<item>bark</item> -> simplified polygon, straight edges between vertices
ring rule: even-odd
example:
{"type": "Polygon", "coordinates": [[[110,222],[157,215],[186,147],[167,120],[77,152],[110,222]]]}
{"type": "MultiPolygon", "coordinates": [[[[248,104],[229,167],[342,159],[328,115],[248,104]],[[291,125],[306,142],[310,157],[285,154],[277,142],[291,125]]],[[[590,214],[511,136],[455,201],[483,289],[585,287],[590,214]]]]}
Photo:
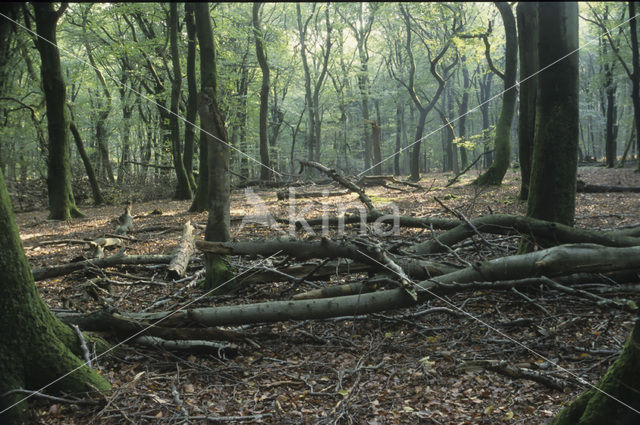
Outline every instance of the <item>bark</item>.
{"type": "MultiPolygon", "coordinates": [[[[512,288],[537,287],[541,282],[540,276],[558,276],[579,272],[600,272],[626,270],[637,265],[640,258],[640,247],[624,248],[608,248],[591,244],[578,245],[566,245],[536,252],[488,261],[451,273],[417,283],[418,303],[464,291],[485,290],[508,290],[512,288]]],[[[408,307],[416,304],[402,288],[362,294],[321,299],[293,301],[280,301],[209,308],[184,309],[179,311],[148,313],[122,313],[127,319],[151,321],[161,320],[164,327],[202,326],[206,327],[238,325],[256,323],[268,323],[290,320],[310,320],[358,314],[365,314],[408,307]]],[[[72,323],[82,319],[82,314],[65,314],[72,323]]]]}
{"type": "Polygon", "coordinates": [[[542,73],[538,75],[538,90],[536,112],[536,124],[530,190],[528,200],[527,216],[573,226],[575,206],[579,122],[579,70],[578,55],[573,54],[563,57],[578,48],[578,9],[576,3],[539,3],[539,66],[542,68],[561,58],[565,59],[554,64],[554,73],[542,73]]]}
{"type": "MultiPolygon", "coordinates": [[[[458,120],[458,136],[463,143],[466,137],[466,126],[469,103],[469,91],[471,87],[471,81],[469,76],[469,72],[467,67],[466,56],[463,55],[461,59],[463,82],[463,89],[462,98],[459,107],[458,116],[460,117],[458,120]]],[[[460,165],[462,168],[466,168],[468,163],[468,156],[466,148],[463,146],[459,146],[460,154],[460,165]]]]}
{"type": "MultiPolygon", "coordinates": [[[[502,99],[502,109],[496,126],[495,145],[495,151],[492,164],[485,172],[476,179],[474,183],[481,186],[494,185],[500,185],[510,163],[510,132],[517,96],[517,90],[514,86],[516,81],[518,44],[515,19],[510,5],[505,2],[496,2],[495,4],[501,15],[505,31],[506,42],[505,57],[505,68],[503,77],[504,85],[504,91],[502,99]]],[[[488,44],[485,37],[486,51],[488,56],[488,44]]]]}
{"type": "Polygon", "coordinates": [[[177,179],[177,183],[175,193],[175,199],[184,200],[191,199],[192,193],[187,174],[182,160],[180,134],[179,118],[178,117],[181,89],[182,75],[179,52],[177,42],[178,18],[177,3],[170,3],[169,8],[169,24],[168,26],[173,73],[171,92],[171,101],[169,119],[169,124],[171,132],[171,140],[173,161],[177,179]]]}
{"type": "MultiPolygon", "coordinates": [[[[16,389],[40,390],[44,387],[49,391],[72,393],[77,394],[96,390],[107,392],[110,388],[109,383],[80,360],[81,350],[73,330],[56,319],[39,296],[22,245],[3,177],[0,172],[0,274],[0,320],[5,324],[0,331],[0,394],[16,389]],[[65,374],[64,378],[52,384],[65,374]]],[[[0,399],[0,422],[8,424],[27,423],[25,395],[16,393],[0,399]]],[[[36,10],[43,8],[38,13],[41,20],[43,11],[56,21],[64,7],[56,12],[50,4],[36,5],[36,10]]],[[[59,110],[64,110],[64,103],[59,110]]]]}
{"type": "Polygon", "coordinates": [[[260,9],[263,3],[255,2],[253,4],[252,20],[257,60],[262,72],[262,81],[260,93],[259,132],[259,141],[261,166],[260,177],[261,181],[267,181],[271,179],[272,175],[270,167],[269,150],[267,129],[270,83],[270,71],[264,44],[264,36],[261,28],[260,9]]]}
{"type": "MultiPolygon", "coordinates": [[[[205,234],[205,241],[225,241],[229,239],[230,233],[230,191],[229,152],[226,144],[228,140],[224,118],[217,102],[216,77],[216,57],[208,3],[197,3],[196,8],[196,30],[200,46],[201,70],[202,77],[201,82],[202,87],[199,97],[199,108],[200,120],[206,132],[208,172],[208,219],[205,234]]],[[[224,259],[217,255],[207,255],[205,259],[206,272],[205,287],[210,290],[230,277],[230,271],[224,259]]]]}
{"type": "Polygon", "coordinates": [[[272,239],[261,241],[233,242],[218,242],[196,241],[196,247],[204,252],[222,255],[229,255],[268,256],[278,252],[303,260],[314,258],[348,258],[360,263],[367,264],[375,269],[384,271],[389,269],[385,264],[386,259],[399,265],[405,273],[415,278],[421,279],[431,276],[438,276],[452,271],[456,268],[439,263],[408,258],[395,257],[380,250],[376,250],[371,247],[347,242],[339,242],[326,238],[319,241],[290,240],[272,239]]]}
{"type": "Polygon", "coordinates": [[[93,167],[85,150],[83,142],[79,132],[74,122],[70,121],[70,129],[72,134],[79,154],[83,162],[90,184],[94,201],[94,205],[100,205],[104,203],[104,199],[102,196],[94,171],[93,167]]]}
{"type": "Polygon", "coordinates": [[[68,274],[86,267],[106,267],[123,264],[133,265],[150,264],[162,264],[169,263],[173,257],[170,255],[126,255],[121,252],[108,257],[100,259],[93,259],[43,268],[37,268],[33,270],[33,278],[37,281],[68,274]]]}
{"type": "Polygon", "coordinates": [[[518,198],[524,201],[528,198],[534,140],[536,100],[537,88],[537,75],[533,75],[539,70],[537,45],[538,39],[538,4],[534,2],[519,2],[516,8],[518,35],[520,67],[520,97],[518,123],[518,135],[519,159],[521,178],[521,186],[518,198]]]}
{"type": "Polygon", "coordinates": [[[414,245],[412,249],[415,253],[427,254],[445,251],[453,245],[481,232],[496,234],[522,234],[527,235],[534,240],[552,241],[557,244],[572,243],[594,243],[606,246],[620,247],[625,246],[640,246],[640,237],[630,235],[624,232],[608,232],[608,233],[576,228],[558,223],[549,222],[533,218],[514,215],[500,215],[496,214],[478,218],[471,220],[467,223],[463,223],[432,240],[414,245]]]}
{"type": "Polygon", "coordinates": [[[193,3],[185,3],[185,20],[187,35],[187,83],[188,91],[186,109],[186,121],[185,126],[183,163],[192,191],[196,192],[196,184],[193,172],[193,162],[195,131],[195,125],[197,118],[197,93],[196,70],[196,33],[193,3]]]}
{"type": "Polygon", "coordinates": [[[170,275],[176,278],[179,278],[184,276],[195,247],[194,237],[193,233],[194,229],[190,221],[187,221],[184,226],[181,242],[174,252],[173,257],[167,269],[170,275]]]}
{"type": "Polygon", "coordinates": [[[636,320],[635,324],[620,355],[609,368],[604,376],[597,385],[598,390],[590,388],[560,412],[549,425],[597,425],[601,424],[616,425],[628,425],[637,423],[640,418],[640,399],[638,395],[640,391],[640,321],[636,320]]]}
{"type": "MultiPolygon", "coordinates": [[[[72,217],[80,217],[85,216],[77,209],[71,186],[71,173],[69,153],[69,142],[68,138],[69,122],[66,109],[66,89],[61,66],[59,53],[56,45],[56,29],[58,20],[61,14],[55,11],[52,4],[36,3],[34,5],[37,33],[42,39],[38,38],[36,43],[41,57],[41,79],[45,96],[48,132],[48,172],[47,181],[50,215],[50,219],[66,220],[72,217]]],[[[64,12],[64,6],[60,11],[64,12]]]]}
{"type": "MultiPolygon", "coordinates": [[[[638,154],[640,155],[640,56],[637,29],[637,18],[629,19],[630,35],[632,55],[632,71],[631,75],[632,85],[632,92],[631,94],[633,107],[634,119],[636,131],[636,145],[638,154]]],[[[630,17],[635,17],[636,13],[635,3],[629,0],[628,4],[630,17]]],[[[638,160],[637,171],[640,172],[640,160],[638,160]]]]}

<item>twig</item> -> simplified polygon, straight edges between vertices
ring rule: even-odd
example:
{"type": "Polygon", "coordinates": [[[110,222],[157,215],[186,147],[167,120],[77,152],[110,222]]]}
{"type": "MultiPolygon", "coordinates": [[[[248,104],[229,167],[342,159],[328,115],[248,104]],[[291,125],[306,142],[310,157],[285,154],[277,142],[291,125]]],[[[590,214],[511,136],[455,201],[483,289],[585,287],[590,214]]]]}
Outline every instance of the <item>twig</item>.
{"type": "Polygon", "coordinates": [[[87,346],[86,341],[78,325],[74,324],[70,325],[74,330],[78,338],[80,343],[80,347],[84,355],[85,361],[89,368],[93,368],[92,364],[91,357],[89,350],[87,346]]]}

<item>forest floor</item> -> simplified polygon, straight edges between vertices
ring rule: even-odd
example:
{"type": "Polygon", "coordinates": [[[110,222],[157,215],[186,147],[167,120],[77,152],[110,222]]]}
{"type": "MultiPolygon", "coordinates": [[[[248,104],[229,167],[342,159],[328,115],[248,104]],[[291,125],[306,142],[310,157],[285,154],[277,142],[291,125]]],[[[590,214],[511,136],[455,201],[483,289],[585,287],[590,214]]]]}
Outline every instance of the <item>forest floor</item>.
{"type": "MultiPolygon", "coordinates": [[[[481,291],[452,295],[447,301],[471,315],[445,313],[416,314],[433,307],[455,308],[439,299],[414,308],[365,316],[241,326],[241,330],[258,336],[249,342],[234,342],[238,355],[221,359],[214,353],[170,352],[128,343],[98,359],[94,367],[113,384],[113,392],[104,404],[91,406],[36,400],[32,406],[40,424],[203,423],[335,424],[542,424],[563,405],[584,390],[576,376],[595,384],[618,354],[630,330],[634,316],[621,310],[601,309],[587,300],[548,290],[527,291],[534,304],[509,291],[481,291]],[[570,383],[564,393],[528,380],[510,378],[485,370],[461,370],[461,362],[481,359],[500,360],[535,369],[570,383]],[[560,370],[534,352],[567,370],[560,370]]],[[[194,284],[176,297],[172,296],[187,282],[176,283],[166,276],[166,266],[120,266],[97,271],[93,269],[36,282],[41,295],[51,309],[91,312],[108,305],[119,311],[141,311],[164,297],[170,302],[152,311],[171,311],[198,300],[189,307],[223,305],[288,299],[295,293],[310,290],[311,286],[288,281],[250,286],[234,296],[202,297],[204,291],[194,284]],[[86,281],[99,276],[105,291],[87,291],[86,281]]],[[[423,189],[393,190],[377,186],[366,190],[376,205],[395,204],[401,214],[452,218],[433,197],[471,218],[491,213],[525,214],[526,204],[517,200],[520,176],[511,169],[502,186],[482,190],[468,185],[473,175],[448,188],[443,187],[451,174],[426,174],[420,183],[423,189]]],[[[16,213],[21,235],[32,268],[66,263],[86,252],[81,244],[45,244],[60,239],[95,239],[115,230],[114,220],[124,209],[120,206],[81,207],[88,217],[64,222],[48,221],[46,209],[16,213]]],[[[126,247],[127,254],[170,254],[179,241],[185,220],[191,220],[202,239],[207,213],[188,213],[189,202],[165,200],[133,203],[135,228],[126,247]]],[[[581,194],[577,194],[576,227],[595,229],[612,229],[640,223],[640,193],[581,194]]],[[[519,238],[491,236],[492,249],[465,244],[453,254],[434,255],[435,260],[458,264],[514,254],[519,238]]],[[[257,224],[241,226],[242,216],[256,213],[243,190],[235,190],[232,203],[232,237],[242,240],[280,236],[278,232],[257,224]]],[[[640,186],[640,175],[627,168],[580,167],[579,178],[590,184],[640,186]]],[[[307,206],[305,217],[320,217],[323,210],[335,213],[339,205],[359,206],[356,195],[348,195],[297,201],[298,212],[307,206]]],[[[274,217],[287,217],[290,201],[277,201],[275,189],[253,189],[274,217]]],[[[431,237],[429,230],[405,229],[387,238],[386,244],[415,242],[431,237]]],[[[330,284],[358,281],[362,274],[342,274],[332,276],[330,284]]],[[[201,252],[190,262],[188,277],[203,269],[201,252]]],[[[231,257],[237,267],[254,265],[258,260],[231,257]]],[[[638,293],[621,291],[615,295],[640,302],[638,293]]],[[[295,190],[343,190],[329,185],[299,188],[295,190]]],[[[358,226],[347,229],[346,235],[355,235],[363,231],[358,226]]],[[[299,230],[298,237],[311,237],[299,230]]]]}

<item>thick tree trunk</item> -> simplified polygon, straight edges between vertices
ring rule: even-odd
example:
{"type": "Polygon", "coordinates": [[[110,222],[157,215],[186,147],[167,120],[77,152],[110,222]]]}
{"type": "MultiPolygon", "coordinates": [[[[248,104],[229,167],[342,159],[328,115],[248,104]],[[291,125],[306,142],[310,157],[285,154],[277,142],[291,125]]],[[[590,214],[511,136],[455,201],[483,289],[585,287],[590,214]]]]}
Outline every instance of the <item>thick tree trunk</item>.
{"type": "MultiPolygon", "coordinates": [[[[197,3],[196,8],[196,29],[200,47],[201,69],[202,76],[201,81],[202,89],[199,95],[199,105],[200,121],[207,132],[206,138],[208,145],[207,149],[208,167],[208,218],[205,235],[205,241],[225,241],[229,239],[230,233],[230,185],[228,141],[224,118],[217,103],[216,94],[216,57],[208,3],[197,3]]],[[[205,261],[206,271],[205,288],[212,289],[230,277],[230,271],[223,257],[216,255],[207,255],[205,261]]]]}
{"type": "Polygon", "coordinates": [[[538,41],[538,5],[534,2],[519,2],[516,9],[518,32],[520,67],[520,97],[518,125],[519,158],[521,177],[521,186],[518,199],[524,200],[528,198],[534,140],[537,81],[537,75],[533,75],[539,70],[537,45],[538,41]]]}
{"type": "Polygon", "coordinates": [[[191,199],[192,193],[187,174],[182,160],[179,121],[178,117],[181,89],[182,73],[180,63],[179,52],[177,42],[178,20],[177,3],[170,3],[169,24],[169,32],[171,55],[173,70],[173,75],[171,93],[171,113],[169,117],[170,122],[172,149],[173,161],[177,179],[177,183],[175,193],[175,198],[181,200],[191,199]]]}
{"type": "Polygon", "coordinates": [[[527,216],[560,223],[572,226],[574,220],[576,185],[579,120],[579,78],[578,57],[575,53],[564,57],[578,48],[578,8],[575,2],[569,3],[539,3],[539,66],[542,68],[561,58],[564,60],[554,64],[554,73],[539,73],[535,135],[530,190],[528,200],[527,216]]]}
{"type": "Polygon", "coordinates": [[[510,163],[510,133],[517,96],[517,90],[514,86],[516,80],[518,44],[517,37],[515,19],[510,5],[505,2],[495,2],[496,6],[501,14],[505,30],[506,43],[504,81],[504,88],[502,108],[496,127],[495,144],[495,151],[493,161],[490,167],[481,175],[477,179],[474,183],[481,186],[492,185],[500,185],[510,163]]]}
{"type": "Polygon", "coordinates": [[[605,375],[597,385],[597,389],[593,388],[589,389],[559,413],[549,425],[599,425],[603,424],[612,425],[628,425],[640,423],[640,370],[640,321],[636,320],[635,324],[620,355],[607,371],[605,375]]]}
{"type": "Polygon", "coordinates": [[[41,79],[45,96],[48,132],[48,174],[47,181],[50,215],[51,219],[66,220],[72,216],[77,217],[85,216],[76,207],[71,185],[71,175],[68,134],[69,128],[66,105],[66,88],[62,72],[58,49],[55,45],[56,41],[56,30],[57,22],[60,16],[54,9],[52,4],[42,3],[34,3],[35,16],[37,32],[42,39],[38,38],[37,45],[41,59],[41,79]]]}
{"type": "Polygon", "coordinates": [[[271,179],[272,175],[270,167],[269,150],[267,129],[270,83],[270,71],[265,49],[259,13],[262,3],[254,2],[253,7],[252,18],[256,52],[257,59],[262,72],[262,81],[260,94],[259,131],[260,159],[262,164],[260,171],[260,181],[267,181],[271,179]]]}
{"type": "Polygon", "coordinates": [[[421,141],[428,112],[425,108],[419,112],[419,117],[414,138],[414,143],[412,152],[411,157],[411,169],[410,180],[416,182],[420,180],[420,157],[421,141]]]}
{"type": "MultiPolygon", "coordinates": [[[[53,316],[46,305],[39,296],[20,239],[2,174],[0,174],[0,266],[0,322],[5,324],[0,331],[0,394],[15,389],[38,390],[51,384],[50,390],[71,393],[79,393],[92,391],[92,387],[102,391],[107,391],[111,388],[107,381],[83,363],[77,356],[81,352],[77,338],[73,331],[53,316]],[[60,381],[50,384],[64,376],[60,381]]],[[[24,418],[26,406],[23,393],[0,398],[0,422],[6,424],[31,422],[24,418]]],[[[35,5],[36,9],[42,7],[55,14],[50,4],[41,6],[35,5]]]]}

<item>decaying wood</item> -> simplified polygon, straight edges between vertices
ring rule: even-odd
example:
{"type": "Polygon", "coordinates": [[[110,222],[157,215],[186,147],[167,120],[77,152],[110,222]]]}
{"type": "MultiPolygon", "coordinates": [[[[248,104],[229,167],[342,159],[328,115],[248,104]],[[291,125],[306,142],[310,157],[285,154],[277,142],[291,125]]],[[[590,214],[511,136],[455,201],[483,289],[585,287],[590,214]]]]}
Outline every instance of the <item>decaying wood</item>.
{"type": "Polygon", "coordinates": [[[366,176],[362,176],[356,183],[357,186],[364,187],[381,186],[396,189],[387,185],[387,183],[391,183],[413,187],[413,188],[424,189],[421,185],[415,183],[398,180],[394,176],[390,175],[370,175],[366,176]]]}
{"type": "Polygon", "coordinates": [[[133,218],[131,215],[131,211],[132,205],[130,201],[125,208],[124,213],[119,217],[117,221],[119,225],[115,231],[116,234],[125,234],[131,231],[133,227],[133,218]]]}
{"type": "Polygon", "coordinates": [[[432,240],[415,245],[411,249],[414,253],[425,254],[441,252],[459,242],[474,235],[478,232],[497,234],[526,234],[535,239],[550,240],[559,244],[566,243],[593,243],[606,246],[633,246],[640,245],[640,237],[628,236],[630,232],[601,232],[575,228],[557,223],[549,222],[524,216],[500,214],[495,214],[474,219],[466,223],[461,224],[437,237],[437,240],[432,240]]]}
{"type": "MultiPolygon", "coordinates": [[[[335,241],[328,238],[323,238],[317,241],[292,240],[284,239],[271,239],[260,241],[232,242],[221,242],[197,241],[195,246],[202,251],[220,255],[227,255],[268,256],[278,252],[299,259],[324,258],[348,258],[358,262],[367,264],[375,269],[385,270],[385,261],[380,259],[378,254],[371,252],[366,245],[357,245],[350,241],[335,241]]],[[[400,257],[396,258],[386,253],[390,260],[396,263],[408,276],[418,279],[441,275],[453,271],[455,267],[435,262],[410,258],[400,257]]]]}
{"type": "Polygon", "coordinates": [[[603,185],[596,185],[588,184],[581,180],[577,180],[577,192],[584,193],[640,193],[640,187],[619,186],[603,185]]]}
{"type": "Polygon", "coordinates": [[[187,268],[191,256],[195,248],[194,236],[193,233],[194,229],[189,220],[184,225],[181,241],[174,253],[174,256],[167,269],[170,275],[175,278],[183,277],[187,268]]]}
{"type": "Polygon", "coordinates": [[[149,346],[166,350],[188,351],[205,352],[216,355],[222,358],[228,358],[228,357],[237,355],[237,347],[230,344],[203,340],[165,340],[159,337],[147,336],[139,336],[133,340],[133,342],[142,345],[149,346]]]}
{"type": "Polygon", "coordinates": [[[298,160],[302,167],[307,166],[314,168],[324,173],[339,184],[351,191],[357,194],[359,198],[371,213],[377,213],[377,210],[368,196],[365,194],[364,190],[357,185],[351,182],[338,173],[334,169],[330,169],[321,164],[312,161],[298,160]]]}
{"type": "MultiPolygon", "coordinates": [[[[542,281],[541,276],[551,277],[583,272],[610,272],[630,269],[640,264],[640,247],[611,248],[593,244],[575,244],[556,247],[521,255],[496,259],[417,283],[418,304],[435,298],[466,291],[487,290],[503,290],[538,286],[542,281]]],[[[242,305],[188,309],[172,312],[144,313],[126,313],[127,318],[151,323],[162,319],[162,326],[169,327],[200,326],[209,327],[292,320],[324,319],[334,317],[373,313],[417,305],[403,289],[393,289],[332,298],[291,301],[279,301],[242,305]]],[[[636,309],[635,305],[629,305],[628,309],[636,309]]],[[[77,317],[83,314],[68,314],[77,317]]]]}
{"type": "Polygon", "coordinates": [[[111,256],[100,259],[92,259],[43,268],[39,268],[33,269],[34,280],[37,281],[53,277],[65,275],[84,268],[95,267],[99,268],[126,264],[130,265],[153,264],[161,264],[168,263],[172,260],[172,255],[127,255],[122,251],[111,256]]]}
{"type": "Polygon", "coordinates": [[[473,361],[468,361],[459,366],[460,369],[467,371],[474,370],[480,368],[496,372],[514,379],[525,379],[540,383],[550,388],[561,391],[567,387],[567,382],[531,369],[519,367],[515,365],[511,365],[507,361],[501,360],[475,360],[473,361]]]}
{"type": "Polygon", "coordinates": [[[306,198],[323,197],[327,197],[342,196],[351,193],[350,191],[334,191],[296,192],[298,191],[292,193],[289,189],[277,191],[277,200],[286,200],[292,196],[297,199],[306,198]]]}

